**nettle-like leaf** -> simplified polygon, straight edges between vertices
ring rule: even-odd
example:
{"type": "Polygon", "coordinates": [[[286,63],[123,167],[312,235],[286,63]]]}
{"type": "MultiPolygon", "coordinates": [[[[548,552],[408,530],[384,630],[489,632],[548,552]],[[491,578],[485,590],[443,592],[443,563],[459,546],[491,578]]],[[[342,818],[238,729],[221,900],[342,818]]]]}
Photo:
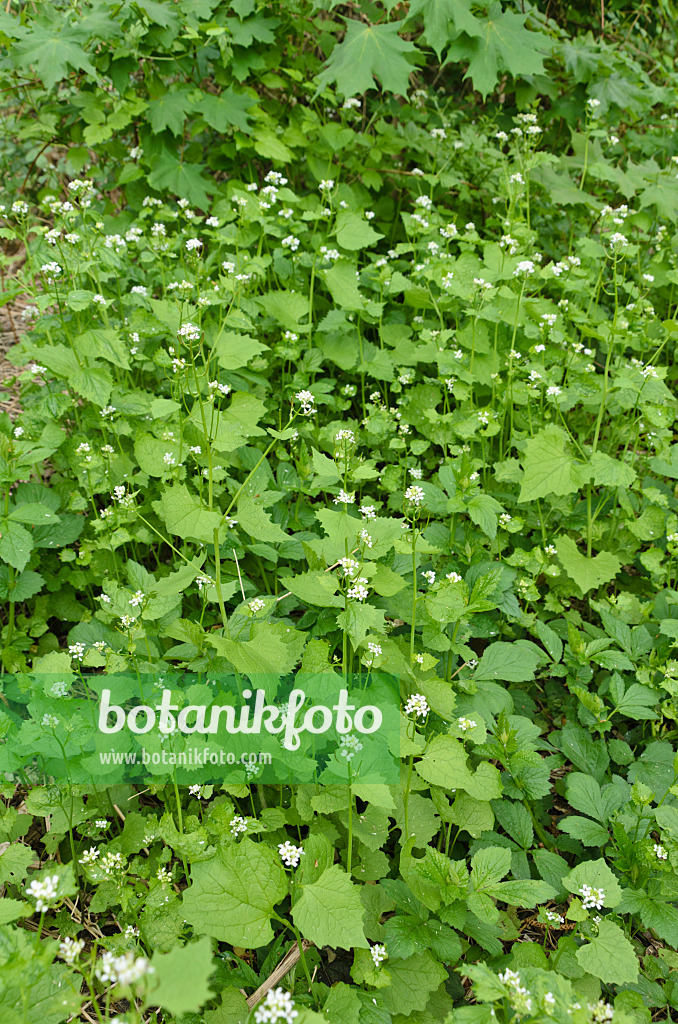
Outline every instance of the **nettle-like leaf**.
{"type": "Polygon", "coordinates": [[[570,537],[562,536],[557,539],[556,544],[559,559],[568,576],[573,580],[584,594],[612,580],[621,569],[621,563],[617,556],[607,551],[600,552],[596,555],[590,558],[580,553],[575,543],[570,537]]]}
{"type": "Polygon", "coordinates": [[[583,463],[578,463],[573,456],[564,431],[555,425],[548,425],[537,432],[535,436],[525,443],[525,456],[523,462],[524,474],[519,498],[520,502],[527,502],[550,495],[565,495],[577,492],[585,479],[583,463]]]}
{"type": "Polygon", "coordinates": [[[347,18],[345,38],[333,50],[324,69],[317,78],[318,92],[334,81],[338,90],[344,97],[351,97],[377,87],[376,79],[383,89],[401,95],[406,95],[413,66],[405,55],[416,52],[415,45],[399,36],[400,22],[394,22],[377,25],[371,25],[347,18]]]}
{"type": "Polygon", "coordinates": [[[240,843],[221,848],[212,859],[195,863],[192,870],[193,882],[183,894],[183,913],[198,934],[211,936],[238,946],[253,948],[268,944],[272,939],[271,919],[274,906],[287,895],[287,881],[278,856],[270,847],[245,838],[240,843]]]}
{"type": "Polygon", "coordinates": [[[302,886],[301,894],[292,910],[292,917],[301,934],[319,946],[350,948],[368,948],[369,944],[365,938],[362,925],[363,910],[358,888],[340,866],[335,864],[327,868],[316,881],[302,886]]]}

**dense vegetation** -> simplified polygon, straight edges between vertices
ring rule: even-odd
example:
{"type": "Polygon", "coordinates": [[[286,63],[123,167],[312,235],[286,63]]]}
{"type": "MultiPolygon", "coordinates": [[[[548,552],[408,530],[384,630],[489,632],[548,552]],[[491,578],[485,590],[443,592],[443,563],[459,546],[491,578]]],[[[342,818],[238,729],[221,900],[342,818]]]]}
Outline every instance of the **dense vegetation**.
{"type": "Polygon", "coordinates": [[[678,445],[674,439],[678,189],[675,49],[678,28],[668,5],[542,6],[450,0],[342,4],[304,0],[131,0],[10,4],[0,14],[4,266],[3,299],[27,329],[10,353],[21,414],[0,414],[2,658],[0,745],[0,1014],[3,1024],[60,1024],[67,1021],[184,1024],[406,1024],[526,1022],[645,1024],[678,1012],[678,657],[678,445]],[[130,671],[164,680],[186,669],[206,688],[218,674],[387,672],[399,680],[402,711],[401,784],[269,785],[245,769],[222,785],[93,785],[49,779],[48,756],[83,727],[82,706],[96,677],[130,671]]]}

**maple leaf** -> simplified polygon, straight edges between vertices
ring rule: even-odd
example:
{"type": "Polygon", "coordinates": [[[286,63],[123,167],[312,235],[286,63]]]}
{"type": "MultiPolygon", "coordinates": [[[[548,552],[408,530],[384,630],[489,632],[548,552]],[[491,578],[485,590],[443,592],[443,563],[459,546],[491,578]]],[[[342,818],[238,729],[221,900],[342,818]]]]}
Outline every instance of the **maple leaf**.
{"type": "Polygon", "coordinates": [[[81,69],[96,77],[96,71],[83,47],[78,44],[75,33],[69,28],[58,31],[35,24],[32,28],[29,36],[14,46],[15,53],[23,58],[26,64],[35,66],[38,76],[48,90],[52,88],[59,81],[66,77],[70,70],[81,69]]]}
{"type": "Polygon", "coordinates": [[[221,133],[225,132],[229,127],[233,126],[244,132],[249,132],[249,123],[247,111],[255,104],[256,99],[245,93],[237,93],[231,88],[226,88],[220,96],[207,93],[202,95],[196,107],[202,114],[208,124],[217,131],[221,133]]]}
{"type": "Polygon", "coordinates": [[[333,49],[325,68],[317,78],[317,94],[331,82],[336,82],[338,92],[347,97],[362,93],[371,88],[377,88],[376,80],[380,81],[382,89],[406,96],[412,65],[404,55],[417,51],[414,44],[401,38],[398,34],[399,22],[379,25],[368,25],[349,18],[346,23],[346,33],[343,41],[333,49]]]}
{"type": "Polygon", "coordinates": [[[543,53],[550,42],[545,35],[525,28],[526,15],[521,15],[502,10],[500,2],[492,4],[485,19],[480,22],[480,33],[470,38],[467,32],[452,43],[448,51],[447,60],[469,61],[469,67],[464,77],[472,79],[474,88],[485,97],[492,91],[498,80],[500,71],[507,71],[515,77],[543,73],[543,53]]]}
{"type": "Polygon", "coordinates": [[[483,32],[483,23],[471,13],[469,5],[463,0],[413,0],[407,18],[408,22],[420,16],[423,20],[425,41],[433,48],[440,60],[443,50],[457,34],[464,32],[471,37],[479,35],[483,32]],[[450,32],[450,24],[454,28],[450,32]]]}

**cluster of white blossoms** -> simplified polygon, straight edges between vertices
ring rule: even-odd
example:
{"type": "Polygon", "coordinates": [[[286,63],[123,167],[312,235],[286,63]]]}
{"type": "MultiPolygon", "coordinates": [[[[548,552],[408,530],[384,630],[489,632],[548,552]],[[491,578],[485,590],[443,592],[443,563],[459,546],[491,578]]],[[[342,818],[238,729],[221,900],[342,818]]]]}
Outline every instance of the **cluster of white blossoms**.
{"type": "Polygon", "coordinates": [[[42,880],[34,879],[26,888],[26,893],[29,898],[35,900],[36,910],[41,913],[48,910],[57,903],[60,898],[58,894],[59,884],[59,875],[55,874],[50,876],[45,876],[42,880]]]}
{"type": "Polygon", "coordinates": [[[343,572],[345,577],[353,577],[359,569],[359,563],[355,560],[349,557],[345,557],[339,560],[338,565],[343,572]]]}
{"type": "Polygon", "coordinates": [[[249,610],[254,614],[264,609],[265,605],[265,601],[261,598],[257,597],[249,601],[248,606],[249,610]]]}
{"type": "Polygon", "coordinates": [[[353,504],[355,501],[355,492],[348,492],[341,488],[338,495],[334,497],[333,502],[335,504],[353,504]]]}
{"type": "Polygon", "coordinates": [[[389,957],[386,948],[383,944],[375,944],[370,951],[375,966],[378,966],[389,957]]]}
{"type": "Polygon", "coordinates": [[[363,745],[355,735],[349,733],[342,736],[339,742],[339,754],[349,763],[359,751],[363,749],[363,745]]]}
{"type": "Polygon", "coordinates": [[[521,1017],[530,1014],[532,1009],[532,999],[528,989],[521,985],[520,974],[507,968],[503,973],[498,975],[499,980],[507,986],[509,990],[508,998],[511,1006],[518,1017],[521,1017]]]}
{"type": "Polygon", "coordinates": [[[375,642],[370,641],[367,645],[369,652],[375,657],[381,656],[382,652],[382,648],[380,644],[375,642]]]}
{"type": "Polygon", "coordinates": [[[469,719],[465,717],[459,717],[457,721],[458,727],[464,732],[477,727],[477,723],[473,720],[469,719]]]}
{"type": "Polygon", "coordinates": [[[145,957],[137,957],[132,950],[117,956],[113,952],[105,951],[102,955],[96,970],[96,975],[101,982],[124,987],[131,987],[147,975],[153,973],[155,969],[145,957]]]}
{"type": "Polygon", "coordinates": [[[55,716],[49,713],[44,713],[42,720],[42,726],[46,728],[55,728],[59,723],[59,719],[55,716]]]}
{"type": "Polygon", "coordinates": [[[552,911],[546,911],[545,914],[547,920],[558,927],[562,926],[564,923],[564,917],[556,912],[552,911]]]}
{"type": "Polygon", "coordinates": [[[353,601],[366,601],[370,594],[369,590],[367,588],[367,578],[364,576],[358,576],[352,581],[351,585],[346,592],[346,596],[353,601]]]}
{"type": "Polygon", "coordinates": [[[595,888],[583,883],[579,890],[579,894],[581,895],[583,908],[587,910],[595,908],[599,910],[603,908],[605,897],[605,891],[601,888],[595,888]]]}
{"type": "Polygon", "coordinates": [[[284,864],[288,867],[296,868],[300,861],[301,856],[305,854],[302,846],[295,846],[288,839],[286,841],[278,845],[279,854],[284,864]]]}
{"type": "Polygon", "coordinates": [[[587,1008],[591,1016],[592,1024],[604,1024],[604,1022],[612,1020],[614,1016],[614,1007],[610,1004],[601,999],[595,1004],[587,1003],[587,1008]]]}
{"type": "Polygon", "coordinates": [[[405,499],[408,503],[417,507],[421,506],[425,498],[425,493],[422,487],[416,485],[412,485],[407,488],[404,495],[405,499]]]}
{"type": "Polygon", "coordinates": [[[335,436],[335,443],[338,445],[342,445],[346,446],[355,444],[355,435],[353,431],[348,429],[341,429],[335,436]]]}
{"type": "Polygon", "coordinates": [[[187,321],[178,328],[177,335],[178,338],[185,338],[191,341],[195,341],[199,340],[202,332],[201,328],[189,321],[187,321]]]}
{"type": "Polygon", "coordinates": [[[78,957],[84,948],[84,940],[67,937],[60,942],[59,949],[59,955],[66,964],[72,965],[78,957]]]}
{"type": "Polygon", "coordinates": [[[230,822],[230,831],[234,836],[247,831],[247,819],[237,814],[230,822]]]}
{"type": "Polygon", "coordinates": [[[463,582],[463,578],[458,572],[452,571],[446,574],[446,579],[454,583],[463,582]]]}
{"type": "Polygon", "coordinates": [[[435,583],[436,577],[436,573],[432,570],[426,570],[420,574],[426,579],[427,583],[431,586],[435,583]]]}
{"type": "Polygon", "coordinates": [[[278,1024],[283,1021],[287,1024],[291,1024],[298,1015],[294,1001],[289,993],[280,987],[268,991],[264,999],[255,1011],[254,1016],[255,1024],[278,1024]]]}
{"type": "Polygon", "coordinates": [[[414,715],[425,719],[429,713],[430,708],[426,699],[422,694],[415,693],[409,697],[405,705],[404,711],[405,715],[414,715]]]}
{"type": "Polygon", "coordinates": [[[315,405],[315,399],[312,393],[308,390],[301,390],[295,394],[295,398],[300,403],[302,415],[311,415],[316,412],[315,405]]]}
{"type": "Polygon", "coordinates": [[[668,852],[661,844],[655,843],[653,847],[653,851],[658,860],[666,860],[668,856],[668,852]]]}

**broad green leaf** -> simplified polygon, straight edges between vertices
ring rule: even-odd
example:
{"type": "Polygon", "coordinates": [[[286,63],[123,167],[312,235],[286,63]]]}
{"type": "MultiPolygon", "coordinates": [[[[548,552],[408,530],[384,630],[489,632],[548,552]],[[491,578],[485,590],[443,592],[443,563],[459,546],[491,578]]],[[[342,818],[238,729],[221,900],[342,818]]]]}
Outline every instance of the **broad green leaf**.
{"type": "Polygon", "coordinates": [[[221,524],[222,517],[219,512],[205,509],[197,496],[190,494],[185,484],[176,484],[163,490],[160,500],[153,502],[153,507],[165,524],[168,531],[172,534],[183,538],[210,544],[214,542],[214,530],[220,528],[220,537],[225,536],[227,528],[221,524]]]}
{"type": "Polygon", "coordinates": [[[404,960],[395,960],[387,965],[392,983],[381,991],[381,998],[386,1009],[392,1014],[402,1015],[410,1019],[415,1012],[424,1010],[431,994],[443,983],[447,976],[447,972],[428,951],[421,951],[404,960]]]}
{"type": "Polygon", "coordinates": [[[52,89],[55,84],[66,77],[71,70],[83,70],[95,77],[97,73],[86,51],[80,44],[79,34],[64,18],[47,27],[36,21],[32,23],[30,32],[25,39],[14,45],[14,52],[24,65],[34,65],[38,75],[48,90],[52,89]],[[53,31],[58,24],[58,29],[53,31]]]}
{"type": "Polygon", "coordinates": [[[204,165],[195,163],[188,163],[178,158],[172,153],[165,149],[159,157],[154,161],[154,168],[148,176],[148,184],[161,191],[166,190],[182,198],[187,198],[192,204],[196,204],[204,209],[209,207],[209,194],[213,192],[213,187],[208,179],[204,178],[201,173],[204,165]]]}
{"type": "Polygon", "coordinates": [[[435,51],[440,61],[443,50],[457,33],[463,32],[472,37],[481,33],[483,29],[483,23],[472,14],[470,5],[464,0],[412,0],[407,17],[408,21],[422,16],[424,27],[424,34],[426,41],[435,51]],[[449,31],[452,24],[454,31],[449,31]]]}
{"type": "Polygon", "coordinates": [[[609,552],[601,552],[595,556],[590,558],[580,553],[575,543],[570,537],[564,535],[557,538],[556,547],[559,559],[568,576],[573,579],[584,595],[590,590],[610,581],[615,577],[621,568],[621,562],[616,556],[609,552]]]}
{"type": "Polygon", "coordinates": [[[60,517],[54,512],[53,508],[38,502],[28,502],[17,505],[10,510],[9,517],[11,521],[18,522],[30,525],[52,525],[60,522],[60,517]]]}
{"type": "Polygon", "coordinates": [[[446,60],[470,61],[464,78],[471,78],[475,89],[485,98],[494,88],[498,81],[500,72],[507,71],[514,77],[541,74],[544,70],[543,55],[550,43],[547,36],[527,30],[525,26],[526,15],[502,10],[501,2],[494,2],[490,8],[486,17],[471,37],[463,35],[450,46],[446,60]]]}
{"type": "Polygon", "coordinates": [[[576,462],[572,454],[564,430],[554,425],[548,425],[537,432],[535,436],[526,442],[523,464],[524,474],[519,498],[519,502],[530,502],[548,495],[566,495],[578,491],[582,481],[582,464],[576,462]]]}
{"type": "MultiPolygon", "coordinates": [[[[324,271],[324,279],[331,296],[338,307],[349,311],[362,310],[364,305],[364,299],[360,292],[356,275],[356,264],[346,260],[338,260],[330,267],[324,271]]],[[[354,363],[349,352],[349,358],[344,368],[350,368],[354,363]]],[[[344,362],[337,359],[338,365],[342,366],[344,362]]]]}
{"type": "Polygon", "coordinates": [[[447,789],[462,789],[478,799],[489,800],[498,798],[502,792],[498,770],[486,762],[481,763],[474,774],[468,769],[466,751],[460,741],[448,735],[439,735],[434,737],[421,758],[415,765],[415,769],[420,777],[431,784],[447,789]]]}
{"type": "Polygon", "coordinates": [[[337,580],[333,574],[317,571],[308,571],[293,577],[280,577],[281,586],[296,596],[306,604],[322,607],[344,608],[344,599],[337,591],[337,580]]]}
{"type": "Polygon", "coordinates": [[[561,831],[582,842],[586,847],[604,847],[609,841],[609,831],[596,821],[577,815],[570,815],[560,820],[558,826],[561,831]]]}
{"type": "Polygon", "coordinates": [[[631,466],[624,462],[615,459],[597,450],[593,455],[590,463],[593,474],[593,482],[598,485],[629,487],[637,478],[637,474],[631,466]]]}
{"type": "Polygon", "coordinates": [[[29,559],[34,543],[32,536],[23,526],[10,520],[0,521],[0,558],[14,568],[20,571],[24,569],[29,559]]]}
{"type": "Polygon", "coordinates": [[[278,855],[269,847],[246,838],[237,843],[222,848],[211,860],[195,862],[192,866],[192,884],[183,893],[183,913],[196,933],[247,948],[256,948],[272,941],[271,917],[273,909],[287,894],[287,880],[278,855]]]}
{"type": "Polygon", "coordinates": [[[375,26],[353,19],[347,19],[345,39],[332,50],[325,68],[317,78],[317,92],[323,91],[327,85],[336,82],[337,91],[346,98],[377,87],[377,79],[383,90],[407,96],[409,85],[409,76],[414,67],[404,55],[416,52],[414,44],[402,39],[398,33],[401,24],[396,21],[375,26]]]}
{"type": "Polygon", "coordinates": [[[605,895],[602,901],[605,907],[615,907],[621,902],[622,892],[615,876],[603,858],[596,860],[584,861],[575,866],[562,880],[564,887],[569,891],[580,897],[583,885],[603,890],[605,895]]]}
{"type": "Polygon", "coordinates": [[[315,471],[322,479],[328,483],[339,481],[341,478],[339,470],[336,465],[335,461],[312,447],[312,464],[315,471]]]}
{"type": "Polygon", "coordinates": [[[182,947],[176,947],[168,953],[154,953],[151,963],[154,969],[154,973],[146,999],[146,1005],[159,1006],[175,1015],[198,1011],[213,994],[208,983],[209,979],[215,968],[212,958],[210,938],[205,937],[182,947]]]}
{"type": "Polygon", "coordinates": [[[257,296],[256,301],[265,311],[268,315],[272,317],[285,328],[300,333],[307,332],[311,329],[309,324],[301,324],[300,320],[309,314],[309,299],[300,292],[280,290],[270,292],[257,296]]]}
{"type": "Polygon", "coordinates": [[[240,527],[257,540],[269,543],[281,543],[289,539],[287,535],[280,526],[271,519],[269,514],[252,498],[247,496],[240,499],[237,506],[237,519],[240,527]]]}
{"type": "Polygon", "coordinates": [[[96,367],[79,369],[69,379],[69,383],[78,394],[102,408],[108,404],[113,384],[111,376],[108,370],[96,367]]]}
{"type": "Polygon", "coordinates": [[[224,134],[233,126],[246,133],[250,131],[248,112],[257,101],[254,97],[246,93],[238,93],[230,87],[222,91],[219,96],[204,92],[194,107],[204,116],[206,122],[219,133],[224,134]]]}
{"type": "Polygon", "coordinates": [[[337,241],[342,248],[353,250],[358,250],[374,244],[382,235],[371,227],[368,221],[361,216],[348,210],[341,210],[338,215],[335,231],[337,241]]]}
{"type": "Polygon", "coordinates": [[[535,671],[540,659],[539,654],[534,645],[524,641],[517,641],[510,643],[500,641],[489,645],[485,650],[478,666],[475,671],[475,678],[479,680],[496,680],[516,682],[527,681],[534,678],[535,671]]]}
{"type": "Polygon", "coordinates": [[[359,893],[359,889],[341,867],[335,864],[325,870],[317,881],[302,887],[302,893],[292,909],[292,916],[295,924],[303,936],[319,946],[341,947],[345,949],[370,947],[364,935],[362,924],[364,912],[359,893]]]}
{"type": "Polygon", "coordinates": [[[579,948],[575,954],[578,962],[585,971],[606,983],[620,984],[635,983],[638,977],[639,962],[633,947],[620,928],[603,917],[598,924],[598,935],[579,948]]]}
{"type": "Polygon", "coordinates": [[[208,636],[208,642],[221,655],[229,660],[237,671],[246,674],[268,673],[283,674],[294,669],[302,653],[306,635],[288,627],[282,622],[271,622],[258,621],[251,628],[251,636],[246,640],[234,640],[227,637],[212,635],[208,636]]]}
{"type": "Polygon", "coordinates": [[[176,136],[182,136],[184,129],[184,124],[192,105],[190,101],[190,90],[187,86],[174,85],[163,95],[150,100],[147,110],[148,119],[154,133],[168,129],[176,136]]]}
{"type": "Polygon", "coordinates": [[[215,347],[219,364],[225,370],[239,369],[247,365],[251,360],[265,351],[267,347],[248,335],[244,335],[229,331],[219,335],[215,347]]]}
{"type": "Polygon", "coordinates": [[[119,333],[112,329],[91,329],[77,336],[74,342],[76,348],[82,357],[95,358],[101,358],[124,369],[129,369],[129,350],[122,339],[119,333]]]}

